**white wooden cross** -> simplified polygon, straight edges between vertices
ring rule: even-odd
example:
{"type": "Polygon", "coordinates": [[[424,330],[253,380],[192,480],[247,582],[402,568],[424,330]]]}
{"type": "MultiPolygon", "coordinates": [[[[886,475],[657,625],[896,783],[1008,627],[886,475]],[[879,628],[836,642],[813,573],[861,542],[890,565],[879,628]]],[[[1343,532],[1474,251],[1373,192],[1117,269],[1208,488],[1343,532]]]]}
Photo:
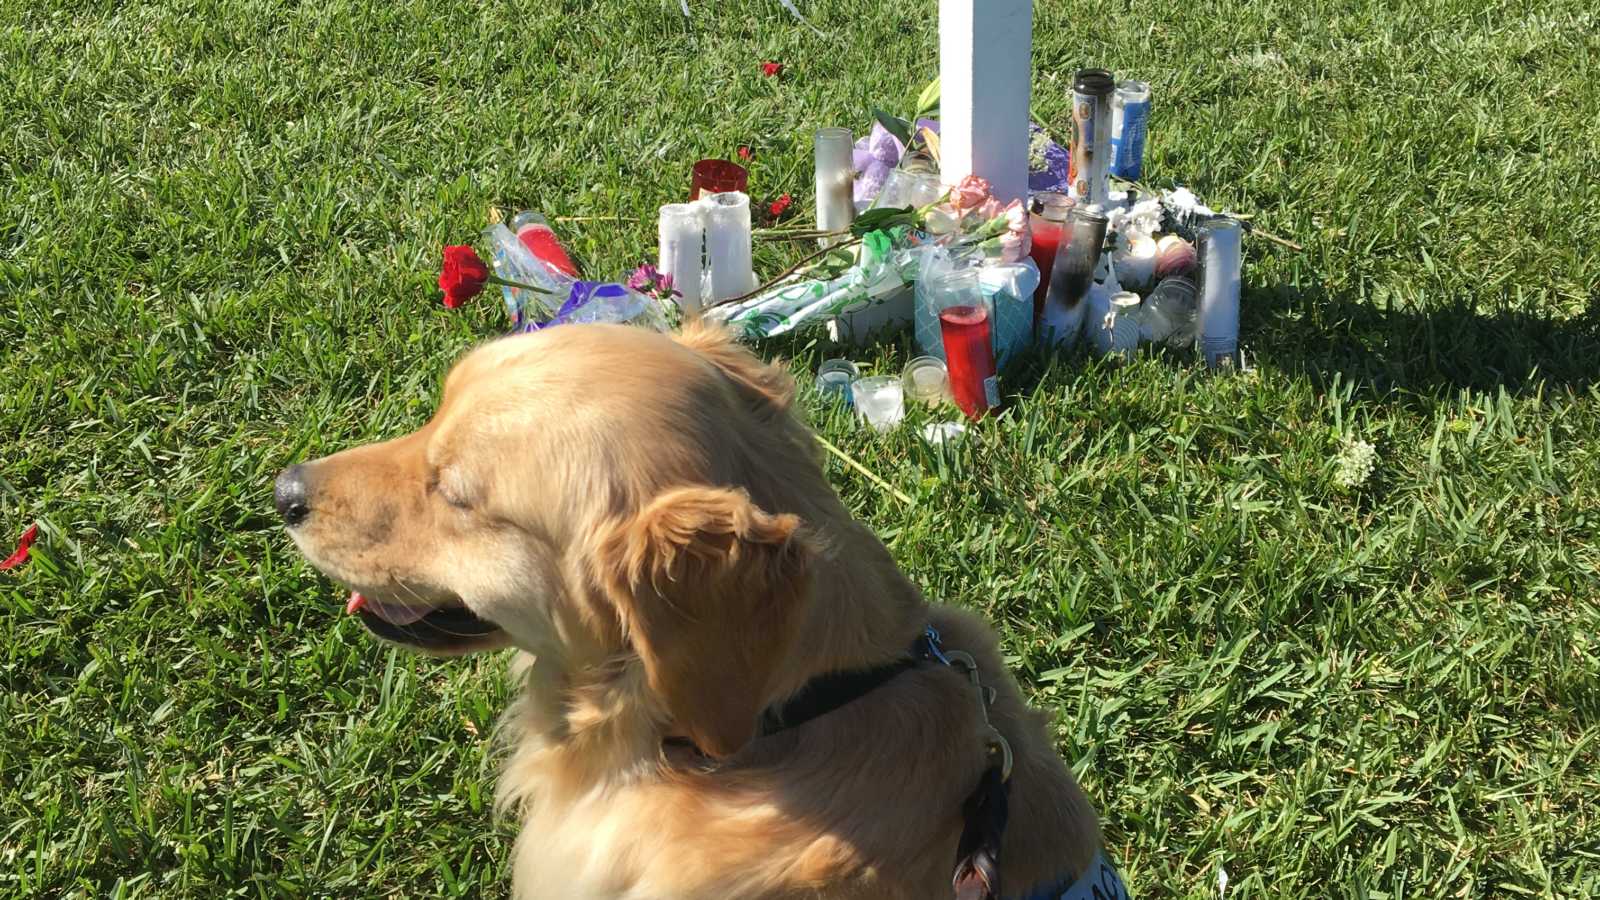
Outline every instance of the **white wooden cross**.
{"type": "Polygon", "coordinates": [[[995,196],[1003,202],[1027,196],[1031,60],[1032,0],[940,0],[941,170],[946,181],[952,184],[970,173],[990,180],[995,196]]]}

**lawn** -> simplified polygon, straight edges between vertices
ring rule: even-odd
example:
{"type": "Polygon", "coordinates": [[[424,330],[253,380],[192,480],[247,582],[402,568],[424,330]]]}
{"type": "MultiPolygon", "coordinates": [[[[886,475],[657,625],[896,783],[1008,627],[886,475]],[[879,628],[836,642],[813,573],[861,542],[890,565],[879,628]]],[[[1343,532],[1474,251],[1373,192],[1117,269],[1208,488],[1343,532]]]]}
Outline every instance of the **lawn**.
{"type": "MultiPolygon", "coordinates": [[[[1150,79],[1156,97],[1146,177],[1248,213],[1306,250],[1247,244],[1243,336],[1254,370],[1210,379],[1185,359],[1149,358],[1118,372],[1076,355],[1045,361],[1012,381],[1010,409],[952,452],[926,448],[910,429],[879,438],[806,397],[820,431],[916,499],[909,507],[837,463],[833,480],[931,597],[980,609],[1001,626],[1012,662],[1104,816],[1108,846],[1138,897],[1216,898],[1222,871],[1233,898],[1600,896],[1600,230],[1600,20],[1588,0],[1520,4],[1477,1],[1038,2],[1034,59],[1037,115],[1064,130],[1072,69],[1095,62],[1150,79]],[[1335,479],[1342,444],[1357,439],[1376,446],[1373,475],[1350,488],[1335,479]]],[[[935,3],[801,2],[827,38],[797,25],[776,2],[691,0],[689,24],[674,0],[282,4],[256,0],[0,0],[0,557],[28,522],[44,529],[31,562],[0,579],[0,895],[21,897],[503,896],[511,825],[493,821],[490,729],[508,697],[503,656],[442,663],[384,649],[340,613],[340,593],[295,554],[270,512],[270,477],[287,462],[413,428],[426,419],[451,360],[506,327],[497,301],[446,312],[434,287],[440,245],[473,240],[493,202],[591,219],[557,226],[589,272],[613,276],[654,255],[654,208],[684,193],[692,160],[754,147],[753,192],[810,202],[810,130],[829,123],[865,128],[872,104],[906,107],[937,67],[935,3]],[[762,78],[761,60],[783,61],[782,79],[762,78]]],[[[803,376],[824,350],[798,341],[779,348],[803,376]]],[[[775,273],[793,251],[762,245],[757,268],[775,273]]],[[[893,369],[908,356],[901,343],[862,360],[893,369]]]]}

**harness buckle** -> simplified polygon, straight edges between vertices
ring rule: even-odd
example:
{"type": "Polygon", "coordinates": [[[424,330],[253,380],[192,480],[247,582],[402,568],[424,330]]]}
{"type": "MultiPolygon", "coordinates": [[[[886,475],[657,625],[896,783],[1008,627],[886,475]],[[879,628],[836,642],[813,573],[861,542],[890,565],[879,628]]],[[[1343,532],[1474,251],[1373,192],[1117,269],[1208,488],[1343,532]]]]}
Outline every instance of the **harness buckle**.
{"type": "Polygon", "coordinates": [[[1001,769],[1002,781],[1008,781],[1013,770],[1014,755],[1008,741],[989,721],[988,708],[995,695],[995,691],[982,685],[976,661],[970,654],[963,651],[940,652],[952,667],[964,669],[976,694],[980,717],[986,732],[985,745],[991,756],[998,756],[1001,769]]]}

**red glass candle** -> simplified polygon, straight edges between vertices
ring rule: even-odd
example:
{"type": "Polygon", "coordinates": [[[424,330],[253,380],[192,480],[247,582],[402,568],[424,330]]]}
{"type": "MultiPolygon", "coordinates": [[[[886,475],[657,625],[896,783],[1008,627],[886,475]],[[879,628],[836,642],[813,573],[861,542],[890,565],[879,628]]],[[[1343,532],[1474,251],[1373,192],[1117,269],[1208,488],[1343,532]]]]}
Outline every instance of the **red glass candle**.
{"type": "Polygon", "coordinates": [[[1034,318],[1036,324],[1042,313],[1050,281],[1050,276],[1060,243],[1070,237],[1064,225],[1075,202],[1065,194],[1057,192],[1041,192],[1034,195],[1030,207],[1030,228],[1032,236],[1031,258],[1035,261],[1040,273],[1040,279],[1034,296],[1034,318]]]}
{"type": "Polygon", "coordinates": [[[749,173],[742,167],[729,161],[714,159],[703,159],[693,166],[689,201],[694,202],[706,194],[732,192],[746,192],[749,173]]]}
{"type": "Polygon", "coordinates": [[[575,278],[579,276],[578,270],[543,216],[532,212],[524,212],[513,218],[512,227],[519,240],[534,256],[553,270],[575,278]]]}
{"type": "Polygon", "coordinates": [[[970,418],[979,419],[998,402],[998,385],[991,336],[991,326],[987,309],[981,304],[946,307],[939,312],[941,335],[947,361],[951,394],[958,407],[970,418]]]}

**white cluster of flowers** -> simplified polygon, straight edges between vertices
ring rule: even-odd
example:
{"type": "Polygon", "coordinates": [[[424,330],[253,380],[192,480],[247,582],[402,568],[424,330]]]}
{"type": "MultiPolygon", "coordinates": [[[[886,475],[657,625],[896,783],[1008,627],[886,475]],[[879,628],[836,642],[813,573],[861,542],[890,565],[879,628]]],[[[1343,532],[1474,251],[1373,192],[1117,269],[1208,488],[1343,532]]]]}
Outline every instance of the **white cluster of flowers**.
{"type": "Polygon", "coordinates": [[[1374,445],[1364,440],[1345,438],[1336,461],[1335,481],[1341,486],[1347,489],[1358,487],[1367,481],[1374,470],[1377,460],[1377,453],[1374,445]]]}

